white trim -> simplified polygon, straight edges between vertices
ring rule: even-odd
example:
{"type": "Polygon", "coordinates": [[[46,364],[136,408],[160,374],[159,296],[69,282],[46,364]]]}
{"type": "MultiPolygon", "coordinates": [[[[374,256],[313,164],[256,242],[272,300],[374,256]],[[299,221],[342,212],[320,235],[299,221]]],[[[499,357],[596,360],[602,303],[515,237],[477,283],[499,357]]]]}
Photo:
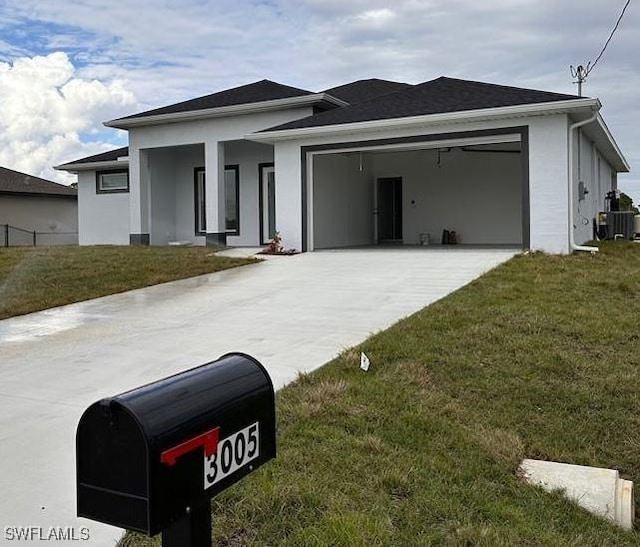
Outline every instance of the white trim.
{"type": "Polygon", "coordinates": [[[237,115],[260,112],[289,107],[298,107],[321,102],[325,102],[339,106],[345,106],[349,104],[326,93],[315,93],[294,97],[219,107],[162,114],[143,116],[132,118],[121,118],[108,121],[102,124],[108,127],[124,129],[132,127],[163,124],[168,123],[237,115]]]}
{"type": "Polygon", "coordinates": [[[307,174],[306,203],[307,201],[307,247],[307,251],[314,251],[314,207],[313,205],[314,201],[313,158],[315,153],[311,152],[307,152],[306,164],[307,174]]]}
{"type": "Polygon", "coordinates": [[[466,146],[489,144],[498,144],[514,142],[520,142],[521,138],[520,134],[510,134],[506,135],[500,135],[481,137],[458,139],[446,139],[434,141],[425,141],[409,143],[403,143],[379,145],[340,148],[314,151],[309,153],[315,155],[328,154],[349,152],[372,151],[395,149],[399,151],[422,150],[447,147],[466,146]]]}
{"type": "Polygon", "coordinates": [[[621,162],[624,167],[624,172],[630,172],[630,165],[622,152],[610,131],[608,127],[600,113],[598,112],[597,120],[598,124],[604,133],[621,162]]]}
{"type": "Polygon", "coordinates": [[[564,113],[570,110],[582,108],[600,108],[599,99],[581,98],[542,103],[470,110],[377,120],[301,128],[270,131],[268,130],[247,135],[245,139],[261,142],[266,142],[335,133],[352,132],[362,130],[376,130],[434,123],[461,121],[484,118],[538,115],[553,113],[564,113]]]}
{"type": "Polygon", "coordinates": [[[92,170],[103,170],[116,169],[128,167],[129,164],[128,157],[123,157],[123,159],[104,161],[80,163],[71,163],[54,166],[55,170],[71,172],[87,171],[92,170]]]}

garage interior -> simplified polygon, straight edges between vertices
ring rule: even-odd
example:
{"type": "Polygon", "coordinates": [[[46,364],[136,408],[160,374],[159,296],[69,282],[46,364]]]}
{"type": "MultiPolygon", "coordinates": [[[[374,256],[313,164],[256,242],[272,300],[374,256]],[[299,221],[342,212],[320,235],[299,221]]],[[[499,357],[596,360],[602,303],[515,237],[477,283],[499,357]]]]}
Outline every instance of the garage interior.
{"type": "Polygon", "coordinates": [[[388,244],[421,245],[442,245],[443,231],[454,232],[457,245],[509,246],[523,248],[523,169],[521,144],[516,136],[495,142],[472,141],[431,144],[424,143],[403,148],[395,147],[372,149],[330,151],[314,154],[309,192],[312,197],[308,210],[310,232],[308,242],[313,249],[320,249],[388,244]]]}

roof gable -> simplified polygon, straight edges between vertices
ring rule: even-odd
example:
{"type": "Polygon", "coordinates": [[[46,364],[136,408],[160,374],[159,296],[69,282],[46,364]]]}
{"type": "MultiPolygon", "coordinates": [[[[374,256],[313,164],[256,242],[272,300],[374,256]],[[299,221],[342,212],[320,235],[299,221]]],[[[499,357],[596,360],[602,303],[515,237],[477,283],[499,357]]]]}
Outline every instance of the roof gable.
{"type": "Polygon", "coordinates": [[[326,93],[349,103],[353,104],[394,92],[412,87],[411,84],[380,79],[372,78],[352,82],[331,88],[323,91],[326,93]]]}
{"type": "Polygon", "coordinates": [[[441,77],[436,79],[344,107],[331,110],[264,130],[266,132],[271,131],[350,123],[472,110],[577,99],[577,96],[451,78],[441,77]]]}
{"type": "Polygon", "coordinates": [[[273,100],[289,98],[313,94],[313,92],[281,84],[266,79],[255,82],[166,106],[149,110],[119,119],[125,120],[157,115],[195,111],[214,108],[273,100]]]}
{"type": "Polygon", "coordinates": [[[77,191],[73,188],[44,179],[2,167],[0,167],[0,193],[44,195],[67,197],[77,197],[77,191]]]}

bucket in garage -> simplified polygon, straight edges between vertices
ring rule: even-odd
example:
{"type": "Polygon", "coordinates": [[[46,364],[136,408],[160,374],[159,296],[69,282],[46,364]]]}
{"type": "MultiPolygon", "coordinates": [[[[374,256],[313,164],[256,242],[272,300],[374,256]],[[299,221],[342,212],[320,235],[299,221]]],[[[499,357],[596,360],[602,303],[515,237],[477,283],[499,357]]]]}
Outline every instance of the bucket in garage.
{"type": "Polygon", "coordinates": [[[420,245],[422,246],[426,246],[431,245],[431,238],[430,233],[421,233],[420,236],[420,245]]]}

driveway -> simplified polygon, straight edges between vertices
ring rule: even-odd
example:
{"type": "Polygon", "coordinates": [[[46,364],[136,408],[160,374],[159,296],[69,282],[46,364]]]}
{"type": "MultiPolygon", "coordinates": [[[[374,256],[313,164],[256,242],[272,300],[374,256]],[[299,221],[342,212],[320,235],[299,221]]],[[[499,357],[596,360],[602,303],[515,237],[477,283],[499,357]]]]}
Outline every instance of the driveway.
{"type": "Polygon", "coordinates": [[[122,534],[119,529],[75,518],[75,427],[84,408],[96,400],[212,360],[229,351],[242,351],[253,355],[265,364],[277,388],[295,379],[299,372],[313,371],[345,349],[453,291],[514,255],[514,249],[369,248],[308,253],[133,291],[0,321],[0,493],[0,534],[6,526],[89,527],[91,540],[69,544],[113,546],[122,534]]]}

